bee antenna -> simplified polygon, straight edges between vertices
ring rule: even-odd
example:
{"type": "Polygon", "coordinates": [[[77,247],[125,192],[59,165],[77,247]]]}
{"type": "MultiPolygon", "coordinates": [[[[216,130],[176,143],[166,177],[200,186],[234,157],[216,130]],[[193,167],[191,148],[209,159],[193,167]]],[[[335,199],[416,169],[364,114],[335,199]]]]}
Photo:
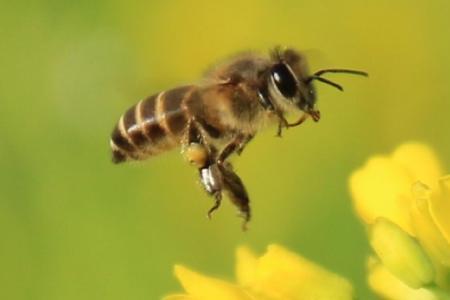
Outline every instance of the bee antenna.
{"type": "Polygon", "coordinates": [[[312,80],[316,80],[327,84],[332,86],[340,90],[341,91],[343,91],[343,87],[342,86],[327,79],[320,77],[316,75],[315,75],[308,77],[309,78],[305,81],[308,83],[312,81],[312,80]]]}
{"type": "Polygon", "coordinates": [[[319,76],[326,73],[345,73],[357,75],[364,76],[368,77],[368,73],[363,71],[356,70],[342,69],[322,69],[324,70],[320,70],[313,74],[315,76],[319,76]]]}

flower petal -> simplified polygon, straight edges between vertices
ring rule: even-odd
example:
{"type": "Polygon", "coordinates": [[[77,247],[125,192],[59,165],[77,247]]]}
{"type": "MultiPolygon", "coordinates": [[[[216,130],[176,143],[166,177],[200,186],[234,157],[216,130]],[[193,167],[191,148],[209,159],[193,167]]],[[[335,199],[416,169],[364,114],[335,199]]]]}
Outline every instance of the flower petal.
{"type": "Polygon", "coordinates": [[[417,289],[433,282],[435,274],[434,269],[430,260],[415,239],[410,236],[398,226],[394,223],[384,218],[380,218],[371,226],[370,239],[370,243],[373,249],[384,265],[387,269],[409,286],[417,289]]]}
{"type": "Polygon", "coordinates": [[[272,299],[282,300],[313,299],[319,300],[326,299],[352,299],[353,293],[353,289],[350,283],[345,279],[335,274],[330,272],[315,264],[278,245],[270,245],[267,252],[259,260],[257,278],[251,285],[252,290],[257,294],[272,299]]]}
{"type": "Polygon", "coordinates": [[[254,253],[247,247],[242,246],[237,248],[236,255],[237,262],[236,263],[236,275],[238,284],[242,286],[246,286],[255,280],[257,269],[258,260],[254,253]]]}
{"type": "Polygon", "coordinates": [[[439,190],[432,193],[430,200],[430,212],[433,219],[436,225],[449,244],[450,242],[450,175],[447,175],[439,180],[439,190]]]}
{"type": "Polygon", "coordinates": [[[198,300],[253,300],[255,299],[242,289],[234,285],[222,280],[205,276],[190,270],[184,266],[176,265],[175,268],[175,274],[189,295],[198,300]]]}
{"type": "Polygon", "coordinates": [[[379,217],[384,217],[396,223],[403,229],[411,234],[413,233],[410,221],[409,210],[411,199],[410,192],[410,188],[413,182],[406,169],[401,165],[385,157],[377,156],[370,159],[363,168],[356,171],[351,175],[350,182],[350,189],[352,194],[353,202],[358,214],[367,224],[371,224],[379,217]]]}
{"type": "Polygon", "coordinates": [[[440,161],[434,151],[427,145],[420,143],[408,143],[402,145],[396,149],[392,155],[393,161],[402,165],[407,170],[413,181],[420,181],[430,186],[442,176],[443,172],[440,161]]]}
{"type": "Polygon", "coordinates": [[[368,279],[369,285],[377,294],[386,299],[405,300],[436,300],[441,299],[432,292],[423,288],[418,289],[414,289],[405,284],[391,273],[375,258],[371,257],[369,260],[369,274],[368,279]]]}
{"type": "Polygon", "coordinates": [[[414,185],[413,192],[416,198],[413,202],[411,213],[413,223],[417,238],[429,254],[439,263],[450,268],[450,245],[432,219],[429,206],[430,194],[431,193],[430,188],[419,182],[414,185]]]}

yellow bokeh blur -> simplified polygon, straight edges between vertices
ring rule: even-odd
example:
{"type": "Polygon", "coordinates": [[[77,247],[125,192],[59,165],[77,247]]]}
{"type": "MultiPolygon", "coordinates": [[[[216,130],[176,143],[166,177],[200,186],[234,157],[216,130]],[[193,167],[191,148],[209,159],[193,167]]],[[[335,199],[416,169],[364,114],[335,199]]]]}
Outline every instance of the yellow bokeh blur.
{"type": "MultiPolygon", "coordinates": [[[[195,300],[208,300],[213,299],[222,300],[301,300],[305,299],[326,300],[330,299],[341,300],[354,299],[353,287],[349,281],[329,271],[280,245],[272,244],[267,247],[267,251],[262,256],[258,257],[248,248],[244,246],[239,247],[236,252],[237,259],[236,266],[237,283],[232,283],[200,274],[181,265],[175,266],[175,275],[181,283],[186,293],[185,298],[195,300]]],[[[182,296],[178,294],[166,296],[164,300],[172,300],[182,296]]]]}

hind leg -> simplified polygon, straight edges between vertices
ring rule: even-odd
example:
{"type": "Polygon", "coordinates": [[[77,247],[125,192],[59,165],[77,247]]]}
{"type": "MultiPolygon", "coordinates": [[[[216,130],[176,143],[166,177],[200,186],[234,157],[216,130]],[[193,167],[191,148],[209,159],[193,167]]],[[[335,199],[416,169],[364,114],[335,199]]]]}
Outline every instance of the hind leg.
{"type": "Polygon", "coordinates": [[[184,156],[190,163],[198,168],[201,182],[206,192],[210,195],[214,197],[215,201],[214,205],[209,210],[207,214],[208,218],[211,218],[213,212],[219,208],[221,203],[223,186],[221,173],[217,165],[213,163],[217,154],[217,150],[206,142],[206,138],[200,129],[200,125],[193,120],[188,123],[188,129],[182,143],[182,152],[184,156]]]}
{"type": "Polygon", "coordinates": [[[246,231],[246,226],[251,217],[251,213],[249,203],[249,197],[241,179],[233,170],[231,164],[227,163],[222,164],[212,164],[207,167],[200,169],[200,173],[201,181],[205,189],[209,194],[214,196],[216,200],[215,204],[208,212],[208,217],[211,218],[211,214],[220,206],[222,198],[222,191],[224,191],[230,199],[233,204],[238,208],[239,214],[244,220],[242,228],[246,231]]]}
{"type": "Polygon", "coordinates": [[[222,198],[223,182],[223,177],[219,168],[217,164],[213,164],[199,169],[200,177],[201,182],[206,192],[210,195],[214,197],[215,201],[214,205],[208,210],[207,215],[210,220],[212,216],[212,213],[220,207],[222,198]]]}
{"type": "Polygon", "coordinates": [[[213,146],[208,144],[199,124],[192,122],[188,126],[187,136],[184,140],[183,145],[183,153],[187,160],[198,168],[201,182],[206,192],[215,198],[215,204],[208,210],[207,217],[211,218],[213,212],[219,208],[221,204],[223,191],[226,193],[234,205],[238,208],[240,215],[245,220],[242,227],[244,231],[250,218],[249,197],[241,179],[233,170],[231,164],[225,161],[230,154],[236,151],[240,152],[252,137],[250,136],[243,136],[228,145],[227,149],[219,154],[213,146]]]}
{"type": "Polygon", "coordinates": [[[251,212],[249,204],[249,199],[248,194],[244,185],[242,181],[238,175],[233,171],[231,164],[227,163],[219,166],[222,176],[223,188],[227,195],[230,199],[233,204],[238,208],[239,214],[244,220],[242,227],[243,231],[247,229],[247,224],[250,220],[251,216],[251,212]]]}

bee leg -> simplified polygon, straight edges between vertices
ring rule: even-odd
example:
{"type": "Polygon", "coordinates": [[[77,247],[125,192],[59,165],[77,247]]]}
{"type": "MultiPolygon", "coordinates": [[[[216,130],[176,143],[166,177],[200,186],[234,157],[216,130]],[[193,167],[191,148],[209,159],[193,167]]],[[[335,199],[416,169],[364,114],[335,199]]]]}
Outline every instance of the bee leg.
{"type": "Polygon", "coordinates": [[[185,159],[191,164],[195,166],[200,169],[210,164],[211,164],[212,160],[210,158],[213,152],[210,147],[206,142],[204,137],[198,129],[196,122],[192,120],[188,122],[187,129],[181,143],[182,145],[182,153],[185,159]]]}
{"type": "Polygon", "coordinates": [[[223,177],[219,168],[217,164],[211,164],[211,165],[199,169],[200,177],[202,183],[207,193],[211,195],[215,198],[215,204],[208,211],[207,215],[210,220],[212,216],[212,213],[220,207],[222,196],[223,181],[223,177]]]}
{"type": "Polygon", "coordinates": [[[237,137],[228,144],[225,147],[220,153],[217,160],[217,163],[222,164],[231,154],[235,152],[239,155],[242,153],[246,145],[252,140],[254,136],[252,135],[238,135],[237,137]]]}
{"type": "Polygon", "coordinates": [[[303,114],[300,118],[300,119],[293,123],[288,123],[287,125],[288,129],[289,127],[293,127],[301,125],[304,121],[308,119],[309,115],[307,114],[303,114]]]}
{"type": "Polygon", "coordinates": [[[218,156],[217,161],[218,164],[223,164],[226,159],[233,153],[239,149],[244,142],[246,138],[247,137],[241,134],[238,134],[235,138],[222,149],[218,156]]]}
{"type": "Polygon", "coordinates": [[[285,118],[281,112],[278,112],[277,115],[279,119],[278,126],[277,135],[275,136],[280,137],[282,137],[282,127],[289,128],[289,124],[287,120],[285,118]]]}
{"type": "Polygon", "coordinates": [[[208,144],[199,124],[192,119],[188,124],[188,127],[186,132],[186,136],[183,140],[183,154],[187,160],[198,168],[201,182],[206,192],[214,197],[215,201],[214,205],[208,210],[207,215],[210,220],[212,216],[212,213],[220,207],[222,198],[222,176],[217,164],[213,163],[217,154],[217,149],[211,145],[208,144]]]}
{"type": "Polygon", "coordinates": [[[239,144],[237,149],[236,151],[238,155],[241,155],[244,149],[249,142],[253,139],[254,135],[247,135],[243,141],[239,144]]]}
{"type": "Polygon", "coordinates": [[[213,212],[219,208],[221,204],[222,196],[221,192],[218,192],[214,194],[215,202],[213,206],[208,210],[207,215],[208,219],[212,220],[212,216],[213,212]]]}
{"type": "Polygon", "coordinates": [[[219,166],[220,170],[222,174],[223,186],[224,190],[234,205],[238,208],[240,216],[245,220],[242,225],[242,229],[245,231],[247,228],[247,224],[250,220],[251,216],[251,212],[249,204],[249,198],[246,190],[241,179],[233,170],[231,164],[226,163],[219,166]]]}
{"type": "Polygon", "coordinates": [[[282,125],[281,120],[278,124],[277,132],[276,137],[282,137],[282,125]]]}
{"type": "Polygon", "coordinates": [[[233,203],[237,206],[244,221],[242,228],[245,231],[247,223],[250,219],[249,199],[245,188],[241,180],[233,170],[231,164],[225,162],[226,158],[234,152],[238,150],[242,151],[243,147],[250,141],[253,136],[239,135],[231,142],[218,154],[215,147],[206,143],[205,135],[202,133],[201,126],[193,121],[189,125],[187,136],[184,143],[188,145],[185,151],[187,158],[198,167],[201,182],[207,193],[215,198],[215,203],[207,212],[208,219],[211,219],[213,212],[220,207],[222,199],[222,191],[225,191],[233,203]]]}
{"type": "Polygon", "coordinates": [[[201,182],[204,188],[207,193],[215,198],[215,202],[213,206],[209,210],[207,214],[208,218],[211,219],[212,213],[219,208],[221,203],[222,197],[222,176],[217,164],[210,164],[211,159],[209,158],[206,150],[204,146],[198,143],[190,143],[183,152],[183,153],[190,163],[198,167],[201,182]]]}
{"type": "MultiPolygon", "coordinates": [[[[278,113],[279,120],[278,124],[277,137],[282,137],[282,128],[284,127],[287,129],[291,127],[293,127],[301,125],[309,116],[308,114],[305,114],[296,121],[293,123],[289,123],[284,117],[281,113],[278,113]]],[[[320,113],[318,118],[317,116],[318,120],[320,117],[320,113]]]]}

